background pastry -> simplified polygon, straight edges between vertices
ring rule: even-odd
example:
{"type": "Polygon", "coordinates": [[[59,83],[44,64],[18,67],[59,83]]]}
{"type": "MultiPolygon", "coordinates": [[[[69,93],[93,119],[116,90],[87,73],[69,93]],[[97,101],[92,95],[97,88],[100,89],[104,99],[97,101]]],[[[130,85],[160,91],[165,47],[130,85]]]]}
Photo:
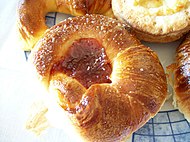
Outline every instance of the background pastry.
{"type": "Polygon", "coordinates": [[[182,44],[177,48],[176,55],[176,62],[174,72],[174,104],[184,115],[186,119],[190,122],[190,56],[190,34],[188,34],[182,44]]]}
{"type": "Polygon", "coordinates": [[[137,37],[141,40],[153,42],[169,42],[174,41],[178,39],[188,32],[190,28],[190,14],[189,16],[190,8],[190,1],[186,0],[132,0],[112,0],[112,8],[115,16],[120,20],[125,22],[130,25],[136,34],[137,37]]]}
{"type": "Polygon", "coordinates": [[[70,14],[74,16],[84,15],[88,13],[88,14],[93,13],[97,13],[112,17],[113,17],[113,15],[111,7],[111,0],[105,0],[101,1],[95,0],[21,0],[18,6],[17,13],[17,20],[18,32],[21,42],[21,48],[24,50],[31,50],[35,44],[43,34],[48,27],[46,26],[45,21],[45,15],[49,12],[62,12],[60,13],[70,14]]]}

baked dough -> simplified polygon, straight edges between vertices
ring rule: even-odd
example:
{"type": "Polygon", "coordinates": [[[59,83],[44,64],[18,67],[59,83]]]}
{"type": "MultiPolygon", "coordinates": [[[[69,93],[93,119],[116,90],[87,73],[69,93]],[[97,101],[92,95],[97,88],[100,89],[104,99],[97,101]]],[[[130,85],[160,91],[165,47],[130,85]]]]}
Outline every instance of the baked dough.
{"type": "Polygon", "coordinates": [[[186,119],[190,122],[190,34],[188,34],[183,42],[177,49],[176,54],[177,52],[176,59],[176,64],[174,72],[175,72],[174,81],[174,92],[175,90],[174,99],[174,103],[184,115],[186,119]]]}
{"type": "Polygon", "coordinates": [[[17,17],[18,35],[20,39],[21,43],[21,48],[26,51],[30,51],[39,39],[48,28],[45,23],[45,15],[49,12],[59,12],[67,14],[70,14],[74,16],[78,16],[87,14],[96,13],[102,14],[107,16],[114,17],[112,12],[111,5],[111,0],[101,0],[103,1],[95,0],[20,0],[17,11],[17,17]]]}
{"type": "Polygon", "coordinates": [[[70,18],[54,26],[48,30],[36,45],[32,51],[29,60],[32,65],[32,69],[40,82],[44,85],[50,93],[54,95],[58,103],[62,108],[62,113],[66,113],[71,120],[73,125],[84,140],[94,142],[114,142],[123,140],[129,137],[135,131],[145,124],[150,118],[154,117],[163,105],[167,95],[167,85],[164,70],[156,54],[149,48],[143,45],[131,34],[125,29],[125,25],[111,18],[101,15],[87,15],[80,17],[70,18]]]}
{"type": "Polygon", "coordinates": [[[136,34],[137,37],[141,40],[152,42],[169,42],[177,40],[190,30],[190,1],[188,0],[112,0],[112,7],[114,14],[118,19],[127,23],[130,25],[136,34]]]}

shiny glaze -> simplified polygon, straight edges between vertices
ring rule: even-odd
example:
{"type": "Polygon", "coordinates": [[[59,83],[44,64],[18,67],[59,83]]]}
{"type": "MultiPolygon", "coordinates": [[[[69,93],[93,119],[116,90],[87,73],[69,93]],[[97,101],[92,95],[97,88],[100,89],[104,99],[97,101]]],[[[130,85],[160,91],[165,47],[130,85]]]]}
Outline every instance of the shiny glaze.
{"type": "Polygon", "coordinates": [[[81,84],[87,88],[88,88],[93,84],[107,83],[111,83],[110,77],[112,70],[112,68],[107,56],[104,48],[96,39],[90,38],[83,38],[74,42],[67,52],[63,59],[53,65],[53,67],[51,71],[51,73],[57,72],[62,72],[73,78],[77,79],[81,84]]]}
{"type": "Polygon", "coordinates": [[[175,74],[175,81],[176,85],[175,86],[175,90],[177,94],[177,95],[181,96],[181,99],[183,99],[179,101],[181,101],[185,99],[190,98],[190,36],[187,36],[185,41],[177,48],[177,54],[176,58],[177,64],[175,74]]]}
{"type": "Polygon", "coordinates": [[[190,33],[189,33],[183,38],[185,38],[179,46],[176,51],[176,61],[174,71],[174,105],[178,108],[181,113],[183,113],[185,118],[190,122],[190,33]]]}

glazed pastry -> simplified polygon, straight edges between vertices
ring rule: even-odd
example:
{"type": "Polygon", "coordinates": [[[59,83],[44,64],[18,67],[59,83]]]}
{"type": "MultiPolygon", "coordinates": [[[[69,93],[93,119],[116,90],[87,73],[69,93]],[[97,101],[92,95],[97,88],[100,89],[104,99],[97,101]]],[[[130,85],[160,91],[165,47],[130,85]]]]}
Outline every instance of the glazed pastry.
{"type": "Polygon", "coordinates": [[[190,1],[186,0],[152,0],[112,0],[112,7],[114,14],[118,19],[127,23],[130,25],[136,34],[137,37],[141,40],[152,42],[169,42],[177,40],[190,30],[190,14],[189,16],[190,8],[190,1]]]}
{"type": "Polygon", "coordinates": [[[84,15],[87,13],[97,13],[112,17],[113,17],[113,15],[111,7],[111,0],[105,0],[101,1],[95,0],[21,0],[18,6],[17,18],[18,32],[21,42],[21,46],[23,50],[31,50],[35,44],[43,34],[46,29],[48,29],[48,28],[45,23],[45,15],[49,12],[59,12],[73,15],[74,16],[84,15]]]}
{"type": "Polygon", "coordinates": [[[143,45],[132,35],[125,29],[125,25],[117,21],[102,15],[87,15],[80,17],[70,18],[54,26],[48,30],[36,45],[32,51],[29,60],[38,79],[57,100],[58,104],[62,107],[63,112],[67,114],[73,125],[84,140],[92,142],[114,142],[123,140],[129,137],[135,131],[144,125],[148,120],[156,115],[165,101],[167,93],[167,86],[165,73],[156,54],[149,48],[143,45]]]}
{"type": "Polygon", "coordinates": [[[183,42],[177,49],[176,54],[177,52],[176,58],[176,62],[174,80],[174,92],[175,90],[174,99],[174,103],[184,115],[186,119],[190,122],[190,34],[188,34],[186,38],[183,42]]]}

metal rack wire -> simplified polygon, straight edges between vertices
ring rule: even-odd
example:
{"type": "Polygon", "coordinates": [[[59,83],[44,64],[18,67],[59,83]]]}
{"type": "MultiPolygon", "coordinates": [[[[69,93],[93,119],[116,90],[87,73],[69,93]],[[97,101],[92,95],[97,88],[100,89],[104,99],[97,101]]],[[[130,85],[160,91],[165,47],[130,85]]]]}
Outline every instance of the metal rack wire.
{"type": "Polygon", "coordinates": [[[160,111],[157,115],[144,125],[143,127],[133,134],[132,139],[133,142],[190,142],[190,125],[181,113],[176,109],[174,110],[164,111],[160,111]]]}

